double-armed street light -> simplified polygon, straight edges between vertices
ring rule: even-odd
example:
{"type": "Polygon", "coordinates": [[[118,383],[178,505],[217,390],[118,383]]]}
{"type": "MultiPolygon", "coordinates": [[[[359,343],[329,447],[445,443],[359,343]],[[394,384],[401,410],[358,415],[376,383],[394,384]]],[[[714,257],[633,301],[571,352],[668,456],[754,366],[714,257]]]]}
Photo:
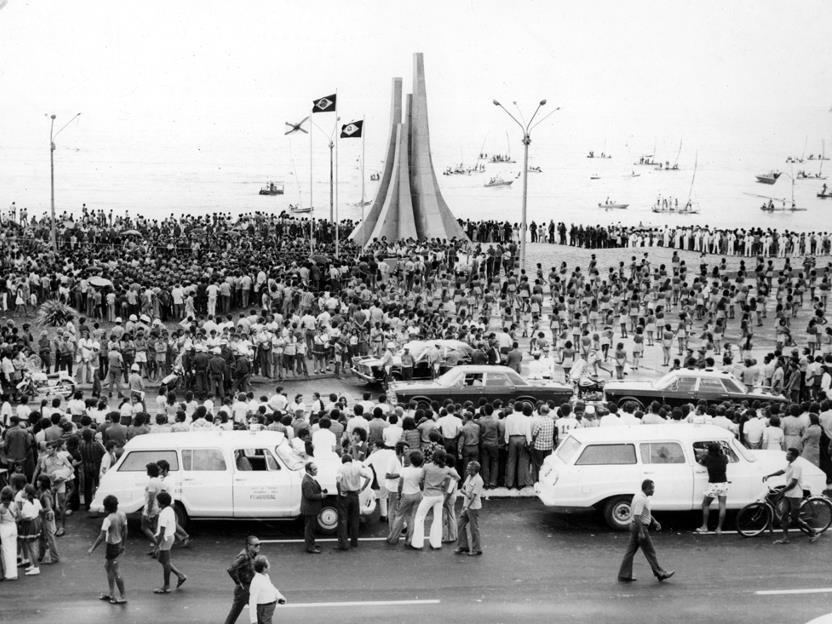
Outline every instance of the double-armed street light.
{"type": "Polygon", "coordinates": [[[80,112],[74,116],[62,127],[56,132],[54,132],[54,126],[56,117],[55,113],[50,115],[51,122],[50,125],[50,171],[51,193],[51,219],[50,238],[53,251],[57,253],[57,237],[56,226],[55,203],[54,168],[54,154],[56,147],[54,140],[64,129],[80,116],[80,112]]]}
{"type": "Polygon", "coordinates": [[[528,169],[528,153],[531,140],[530,132],[535,127],[541,123],[552,114],[560,109],[560,107],[555,108],[535,124],[533,123],[537,114],[543,106],[547,104],[547,99],[542,99],[527,123],[522,123],[498,101],[495,99],[492,103],[503,110],[520,128],[523,134],[522,140],[524,147],[522,204],[520,234],[520,264],[522,269],[526,269],[526,246],[527,224],[527,191],[528,169]]]}

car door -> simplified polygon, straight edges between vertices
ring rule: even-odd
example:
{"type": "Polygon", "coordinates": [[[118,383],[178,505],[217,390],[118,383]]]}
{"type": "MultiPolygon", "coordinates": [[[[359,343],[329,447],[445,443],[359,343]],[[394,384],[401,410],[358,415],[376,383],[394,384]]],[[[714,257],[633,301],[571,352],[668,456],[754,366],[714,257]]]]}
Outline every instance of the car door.
{"type": "Polygon", "coordinates": [[[182,469],[180,479],[180,491],[178,497],[190,517],[231,517],[233,509],[232,500],[232,472],[223,449],[218,448],[182,448],[182,469]]]}
{"type": "Polygon", "coordinates": [[[661,389],[661,397],[665,403],[675,407],[687,403],[695,403],[696,395],[697,377],[690,375],[681,375],[669,383],[665,388],[661,389]]]}
{"type": "Polygon", "coordinates": [[[691,448],[695,456],[697,463],[694,470],[694,507],[698,506],[701,502],[708,484],[708,476],[706,468],[698,463],[707,452],[708,445],[715,442],[720,445],[728,460],[726,475],[729,482],[727,498],[727,506],[734,509],[739,508],[755,500],[762,492],[760,470],[738,454],[729,440],[704,440],[693,442],[691,448]]]}
{"type": "Polygon", "coordinates": [[[278,462],[269,448],[253,444],[247,448],[235,448],[233,455],[233,514],[235,518],[260,518],[293,516],[299,513],[300,501],[299,478],[278,462]]]}
{"type": "Polygon", "coordinates": [[[728,394],[722,380],[715,378],[700,378],[697,393],[697,399],[703,399],[710,403],[720,401],[727,398],[728,394]]]}
{"type": "Polygon", "coordinates": [[[486,385],[486,377],[484,372],[480,371],[467,371],[461,378],[461,383],[455,389],[454,398],[463,401],[471,400],[476,404],[479,398],[485,396],[486,392],[485,383],[486,385]]]}
{"type": "Polygon", "coordinates": [[[669,441],[653,441],[639,443],[639,451],[643,469],[643,478],[653,480],[655,484],[655,492],[653,496],[653,509],[662,510],[687,510],[692,508],[693,500],[693,470],[692,457],[687,457],[680,442],[667,440],[669,441]]]}
{"type": "Polygon", "coordinates": [[[149,479],[146,470],[146,464],[164,459],[168,461],[172,473],[179,470],[179,461],[177,453],[173,448],[162,450],[133,450],[127,451],[114,467],[106,472],[100,483],[97,496],[112,494],[118,498],[120,509],[127,513],[131,513],[144,507],[145,489],[149,479]]]}
{"type": "Polygon", "coordinates": [[[489,371],[485,376],[484,395],[490,402],[496,399],[507,400],[512,400],[515,396],[515,384],[506,372],[489,371]]]}

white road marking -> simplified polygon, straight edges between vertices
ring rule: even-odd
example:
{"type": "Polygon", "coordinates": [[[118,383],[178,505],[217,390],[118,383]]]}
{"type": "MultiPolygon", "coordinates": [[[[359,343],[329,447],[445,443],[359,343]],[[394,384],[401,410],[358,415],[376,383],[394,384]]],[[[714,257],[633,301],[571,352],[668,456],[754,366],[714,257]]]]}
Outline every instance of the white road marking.
{"type": "Polygon", "coordinates": [[[827,587],[825,588],[817,588],[795,589],[771,590],[761,590],[753,592],[757,595],[784,595],[807,594],[832,593],[832,587],[827,587]]]}
{"type": "Polygon", "coordinates": [[[423,600],[398,600],[376,601],[356,601],[334,602],[308,603],[289,603],[278,608],[311,608],[344,607],[366,607],[389,606],[426,605],[431,605],[440,604],[440,599],[425,599],[423,600]]]}
{"type": "MultiPolygon", "coordinates": [[[[260,542],[267,544],[282,544],[305,543],[305,539],[261,539],[260,542]]],[[[383,537],[367,537],[365,538],[360,538],[360,542],[369,542],[386,541],[387,538],[383,537]]],[[[316,538],[316,542],[338,542],[337,538],[316,538]]]]}

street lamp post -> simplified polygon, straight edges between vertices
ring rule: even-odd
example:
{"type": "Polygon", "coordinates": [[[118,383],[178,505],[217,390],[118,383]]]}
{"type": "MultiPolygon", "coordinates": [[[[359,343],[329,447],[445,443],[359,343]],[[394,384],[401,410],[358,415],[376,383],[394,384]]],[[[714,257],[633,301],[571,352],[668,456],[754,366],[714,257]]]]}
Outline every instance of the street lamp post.
{"type": "Polygon", "coordinates": [[[524,146],[523,171],[523,180],[522,201],[520,235],[520,264],[522,269],[526,270],[526,252],[527,218],[528,154],[531,139],[530,133],[532,129],[538,125],[550,115],[560,109],[560,106],[554,109],[537,123],[533,125],[534,120],[541,107],[547,103],[546,99],[541,100],[527,124],[522,123],[498,101],[495,99],[492,103],[503,110],[520,128],[523,134],[522,142],[524,146]]]}
{"type": "Polygon", "coordinates": [[[51,200],[50,204],[51,210],[51,217],[50,240],[53,251],[57,253],[57,235],[56,226],[55,203],[54,170],[54,154],[56,147],[54,140],[68,125],[78,117],[81,113],[79,112],[73,117],[62,127],[56,132],[54,132],[54,124],[56,117],[55,113],[50,115],[50,180],[51,200]]]}

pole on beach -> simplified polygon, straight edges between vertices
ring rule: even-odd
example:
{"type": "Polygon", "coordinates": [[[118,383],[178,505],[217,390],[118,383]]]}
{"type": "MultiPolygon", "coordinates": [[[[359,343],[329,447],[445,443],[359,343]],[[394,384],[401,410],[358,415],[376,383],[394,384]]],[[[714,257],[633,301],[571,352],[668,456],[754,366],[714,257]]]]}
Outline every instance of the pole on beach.
{"type": "Polygon", "coordinates": [[[339,134],[338,129],[339,119],[337,111],[337,88],[336,90],[335,119],[335,124],[333,132],[333,140],[335,143],[335,173],[334,196],[334,214],[335,236],[335,258],[339,256],[339,242],[340,235],[338,201],[338,146],[339,134]]]}
{"type": "Polygon", "coordinates": [[[66,127],[82,114],[79,112],[74,116],[62,127],[56,132],[54,132],[55,114],[50,114],[50,189],[51,193],[50,210],[51,219],[50,236],[50,240],[53,251],[57,253],[57,235],[56,226],[55,203],[54,166],[54,154],[56,147],[54,140],[66,127]]]}
{"type": "Polygon", "coordinates": [[[546,99],[541,100],[530,119],[527,123],[522,123],[498,101],[495,99],[492,103],[503,110],[520,128],[523,134],[522,142],[524,146],[523,173],[523,183],[521,217],[520,234],[520,263],[521,269],[526,270],[526,249],[527,227],[527,199],[528,165],[528,156],[529,146],[531,142],[531,130],[545,120],[550,115],[561,108],[557,107],[537,123],[533,125],[534,120],[541,107],[545,105],[547,101],[546,99]]]}

